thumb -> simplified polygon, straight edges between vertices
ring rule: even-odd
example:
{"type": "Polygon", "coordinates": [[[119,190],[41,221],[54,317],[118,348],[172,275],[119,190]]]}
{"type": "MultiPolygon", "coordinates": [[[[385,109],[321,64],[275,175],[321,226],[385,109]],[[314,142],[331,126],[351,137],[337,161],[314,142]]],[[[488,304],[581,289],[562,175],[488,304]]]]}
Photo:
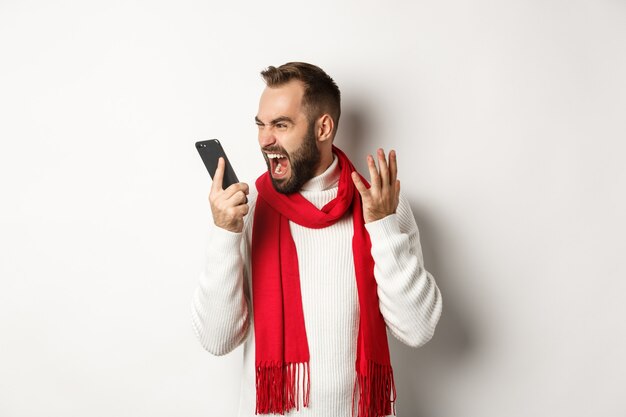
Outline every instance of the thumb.
{"type": "Polygon", "coordinates": [[[368,192],[368,189],[363,182],[362,182],[360,177],[356,171],[353,171],[351,175],[354,184],[357,189],[363,198],[368,192]]]}
{"type": "Polygon", "coordinates": [[[222,190],[223,178],[224,176],[225,164],[224,160],[221,156],[218,160],[217,167],[213,177],[212,188],[212,192],[218,192],[222,190]]]}

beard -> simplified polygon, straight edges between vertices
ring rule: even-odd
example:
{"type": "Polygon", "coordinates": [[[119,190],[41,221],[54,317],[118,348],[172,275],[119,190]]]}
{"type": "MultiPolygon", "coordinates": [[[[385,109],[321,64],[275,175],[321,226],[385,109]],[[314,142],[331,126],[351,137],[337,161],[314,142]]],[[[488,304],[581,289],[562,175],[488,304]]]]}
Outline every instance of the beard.
{"type": "MultiPolygon", "coordinates": [[[[266,152],[271,152],[280,153],[286,155],[289,161],[291,172],[290,177],[285,179],[275,179],[270,172],[270,177],[273,185],[276,191],[283,194],[291,194],[299,191],[304,184],[312,178],[321,159],[321,155],[316,145],[315,130],[314,123],[310,122],[307,132],[301,146],[289,155],[281,146],[270,146],[262,149],[266,152]]],[[[271,170],[271,165],[266,155],[264,155],[268,167],[268,171],[271,170]]]]}

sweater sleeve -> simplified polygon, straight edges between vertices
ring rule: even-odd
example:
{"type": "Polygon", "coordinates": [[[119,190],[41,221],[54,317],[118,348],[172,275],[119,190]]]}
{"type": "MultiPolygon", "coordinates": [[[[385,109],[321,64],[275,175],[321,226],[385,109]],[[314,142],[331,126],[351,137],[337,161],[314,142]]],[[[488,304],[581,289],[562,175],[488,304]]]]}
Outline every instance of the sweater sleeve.
{"type": "Polygon", "coordinates": [[[213,226],[211,230],[204,267],[201,273],[198,286],[193,297],[192,306],[192,321],[195,332],[202,346],[209,352],[215,355],[223,355],[229,353],[241,344],[245,338],[249,325],[249,291],[246,283],[244,257],[246,253],[245,248],[245,233],[235,233],[213,226]]]}
{"type": "Polygon", "coordinates": [[[429,341],[433,335],[442,310],[442,300],[440,292],[431,274],[425,269],[417,225],[408,202],[402,196],[396,213],[374,222],[365,224],[372,243],[372,256],[375,262],[374,274],[377,282],[380,309],[389,330],[399,340],[408,346],[417,347],[429,341]]]}

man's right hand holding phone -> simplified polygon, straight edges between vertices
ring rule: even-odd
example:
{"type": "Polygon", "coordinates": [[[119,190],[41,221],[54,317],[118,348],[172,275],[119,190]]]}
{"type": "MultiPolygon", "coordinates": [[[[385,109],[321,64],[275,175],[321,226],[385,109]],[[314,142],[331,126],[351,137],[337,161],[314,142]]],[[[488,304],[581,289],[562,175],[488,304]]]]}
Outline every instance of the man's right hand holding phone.
{"type": "Polygon", "coordinates": [[[243,219],[250,209],[247,203],[247,195],[249,192],[249,188],[247,184],[242,182],[233,184],[224,190],[222,187],[225,167],[225,161],[220,156],[209,195],[209,200],[215,225],[226,230],[236,233],[242,232],[243,228],[243,219]]]}

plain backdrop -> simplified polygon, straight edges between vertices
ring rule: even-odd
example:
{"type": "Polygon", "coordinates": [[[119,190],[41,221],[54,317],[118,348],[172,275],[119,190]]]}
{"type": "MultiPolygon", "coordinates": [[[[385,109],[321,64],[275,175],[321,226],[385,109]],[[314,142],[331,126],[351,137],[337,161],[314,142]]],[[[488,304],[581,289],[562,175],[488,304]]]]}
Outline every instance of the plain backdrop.
{"type": "Polygon", "coordinates": [[[624,237],[626,232],[626,2],[621,0],[527,1],[243,1],[0,1],[0,417],[42,417],[233,416],[237,409],[242,350],[217,358],[201,350],[190,322],[190,303],[202,266],[210,215],[207,198],[210,181],[193,145],[196,140],[220,138],[241,180],[251,183],[264,169],[253,120],[263,86],[259,70],[297,59],[317,64],[335,78],[343,93],[343,113],[336,142],[363,169],[366,156],[380,146],[397,149],[402,186],[411,203],[420,229],[426,264],[442,290],[445,309],[434,339],[422,349],[410,349],[391,339],[400,417],[525,417],[530,416],[617,417],[626,415],[626,358],[624,237]]]}

